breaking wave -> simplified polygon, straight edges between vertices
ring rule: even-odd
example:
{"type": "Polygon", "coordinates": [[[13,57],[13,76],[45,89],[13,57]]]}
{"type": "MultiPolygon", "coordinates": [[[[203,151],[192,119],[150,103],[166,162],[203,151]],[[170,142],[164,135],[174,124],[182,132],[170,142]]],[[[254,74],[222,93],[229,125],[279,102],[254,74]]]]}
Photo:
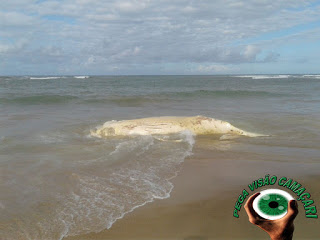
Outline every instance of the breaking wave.
{"type": "Polygon", "coordinates": [[[308,75],[304,75],[301,77],[306,78],[313,78],[320,79],[320,75],[314,74],[315,75],[310,74],[308,75]]]}
{"type": "Polygon", "coordinates": [[[74,76],[74,78],[79,79],[86,79],[90,77],[88,76],[74,76]]]}
{"type": "Polygon", "coordinates": [[[35,80],[42,80],[55,79],[66,78],[63,76],[52,76],[48,77],[31,77],[28,79],[35,80]]]}
{"type": "Polygon", "coordinates": [[[291,75],[241,75],[237,76],[234,77],[246,78],[259,79],[282,79],[291,77],[291,75]]]}

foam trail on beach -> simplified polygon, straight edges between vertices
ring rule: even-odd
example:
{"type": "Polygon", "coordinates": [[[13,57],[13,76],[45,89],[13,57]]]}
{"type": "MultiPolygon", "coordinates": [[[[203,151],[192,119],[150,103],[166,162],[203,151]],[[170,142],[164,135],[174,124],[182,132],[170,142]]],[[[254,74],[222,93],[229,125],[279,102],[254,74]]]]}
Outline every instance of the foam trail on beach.
{"type": "Polygon", "coordinates": [[[106,228],[108,229],[119,219],[123,218],[124,215],[156,199],[162,199],[170,197],[173,186],[170,180],[176,176],[184,159],[191,154],[194,143],[193,135],[189,132],[183,132],[175,136],[181,140],[173,145],[169,142],[159,141],[151,136],[139,136],[133,139],[125,139],[119,142],[115,147],[114,151],[109,153],[108,160],[118,162],[127,159],[131,159],[124,165],[120,164],[119,167],[114,167],[108,174],[94,176],[77,174],[73,176],[74,180],[78,182],[78,188],[70,194],[68,198],[63,197],[64,204],[60,206],[63,214],[58,217],[65,223],[64,225],[65,231],[64,236],[72,236],[92,232],[98,232],[106,228]],[[152,153],[158,153],[162,156],[155,158],[152,153]],[[167,149],[166,154],[162,149],[167,149]]]}
{"type": "MultiPolygon", "coordinates": [[[[99,158],[70,162],[61,168],[57,166],[48,170],[56,173],[52,175],[44,175],[45,180],[28,173],[29,178],[23,181],[29,181],[29,192],[37,191],[38,187],[31,184],[33,177],[50,189],[47,195],[38,197],[36,201],[31,201],[27,211],[19,214],[18,222],[14,216],[9,210],[4,215],[13,216],[0,220],[0,228],[5,225],[14,230],[5,232],[3,236],[7,240],[19,239],[60,240],[67,236],[74,236],[94,232],[99,232],[109,228],[126,214],[156,199],[162,199],[170,197],[173,186],[171,179],[175,177],[179,171],[182,163],[187,156],[191,155],[194,142],[194,135],[189,131],[183,131],[174,135],[164,137],[169,141],[163,141],[151,135],[109,139],[105,141],[98,141],[98,145],[106,149],[101,152],[97,151],[99,158]],[[55,180],[49,178],[53,176],[55,180]],[[49,185],[54,182],[54,186],[49,185]],[[56,174],[60,177],[55,178],[56,174]]],[[[86,138],[87,144],[96,144],[96,138],[86,138]]],[[[32,171],[42,171],[37,163],[32,171]]],[[[4,207],[11,203],[0,203],[0,209],[4,207]]],[[[46,144],[52,144],[51,138],[49,142],[41,140],[46,144]]],[[[57,133],[57,138],[65,137],[57,133]]],[[[22,200],[20,205],[27,205],[22,200]]],[[[61,142],[54,141],[57,145],[61,142]]]]}
{"type": "Polygon", "coordinates": [[[135,135],[157,135],[172,134],[181,132],[187,130],[191,132],[195,135],[226,134],[230,134],[248,136],[250,137],[265,136],[260,134],[248,132],[241,129],[235,127],[228,122],[207,117],[201,116],[196,116],[194,117],[166,117],[146,118],[130,120],[116,121],[109,121],[105,123],[100,127],[98,127],[94,130],[90,131],[92,135],[98,137],[122,136],[135,135]]]}

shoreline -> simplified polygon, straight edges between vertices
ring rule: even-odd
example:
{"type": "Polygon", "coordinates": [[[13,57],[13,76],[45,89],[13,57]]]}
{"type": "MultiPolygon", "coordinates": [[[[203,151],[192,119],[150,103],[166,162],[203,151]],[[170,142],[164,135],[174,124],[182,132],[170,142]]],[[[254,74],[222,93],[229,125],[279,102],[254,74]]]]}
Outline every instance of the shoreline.
{"type": "MultiPolygon", "coordinates": [[[[299,177],[299,171],[292,171],[292,169],[300,169],[297,165],[303,165],[302,163],[282,162],[280,169],[274,169],[274,161],[254,161],[249,155],[245,160],[242,155],[237,157],[228,151],[205,149],[195,146],[194,155],[185,159],[178,176],[171,181],[174,186],[169,198],[163,199],[156,199],[152,202],[136,209],[115,222],[110,229],[99,232],[64,238],[64,240],[78,240],[127,239],[176,239],[195,240],[218,239],[268,239],[267,234],[255,226],[249,223],[245,212],[242,207],[238,219],[232,216],[234,205],[239,195],[248,184],[260,177],[264,177],[267,173],[278,176],[296,177],[311,193],[313,200],[320,199],[319,186],[320,176],[299,177]]],[[[317,239],[317,229],[316,224],[320,224],[317,219],[305,219],[303,205],[299,202],[300,213],[295,221],[296,225],[295,238],[300,239],[317,239]]],[[[317,207],[319,202],[314,202],[317,207]]]]}

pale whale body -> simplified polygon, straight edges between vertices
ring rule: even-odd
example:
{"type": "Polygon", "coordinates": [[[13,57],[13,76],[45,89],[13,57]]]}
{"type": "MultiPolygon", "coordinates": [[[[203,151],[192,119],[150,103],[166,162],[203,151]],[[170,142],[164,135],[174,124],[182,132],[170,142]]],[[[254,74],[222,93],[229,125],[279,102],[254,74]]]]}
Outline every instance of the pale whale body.
{"type": "Polygon", "coordinates": [[[240,135],[252,137],[263,136],[263,135],[258,134],[244,131],[244,130],[237,128],[225,121],[220,120],[202,116],[194,116],[192,117],[159,117],[135,119],[131,120],[113,121],[109,121],[105,123],[100,127],[95,130],[91,131],[91,135],[98,137],[123,136],[134,135],[159,135],[179,133],[179,132],[188,131],[195,135],[225,134],[240,135]]]}

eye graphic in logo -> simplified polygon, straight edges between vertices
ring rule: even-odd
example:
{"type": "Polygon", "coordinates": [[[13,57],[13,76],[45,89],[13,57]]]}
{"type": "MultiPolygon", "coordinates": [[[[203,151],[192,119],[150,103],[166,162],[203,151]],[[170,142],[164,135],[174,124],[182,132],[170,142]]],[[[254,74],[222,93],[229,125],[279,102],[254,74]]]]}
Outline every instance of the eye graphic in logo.
{"type": "Polygon", "coordinates": [[[253,208],[256,212],[257,214],[266,219],[273,220],[279,219],[285,216],[287,212],[288,204],[289,201],[294,199],[290,194],[282,190],[276,189],[270,189],[262,191],[261,190],[261,194],[257,197],[255,199],[253,203],[253,208]]]}

